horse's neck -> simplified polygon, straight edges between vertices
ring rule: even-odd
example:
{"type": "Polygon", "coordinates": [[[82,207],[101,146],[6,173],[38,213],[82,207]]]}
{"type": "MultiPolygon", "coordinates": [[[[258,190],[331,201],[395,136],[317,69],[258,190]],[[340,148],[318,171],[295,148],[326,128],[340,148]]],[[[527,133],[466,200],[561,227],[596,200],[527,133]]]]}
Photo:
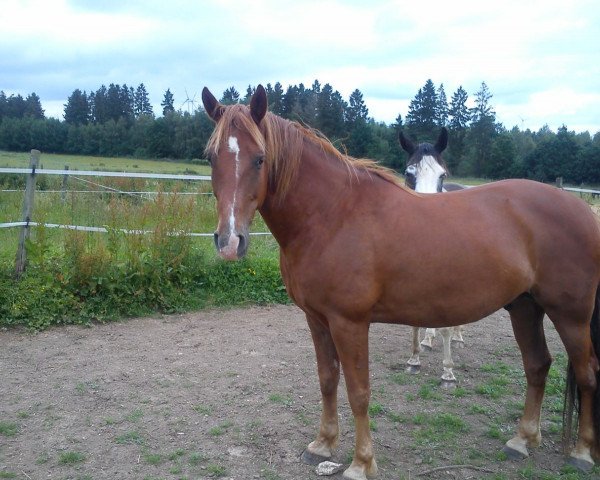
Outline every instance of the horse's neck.
{"type": "Polygon", "coordinates": [[[291,242],[298,241],[306,235],[311,235],[310,230],[316,226],[320,228],[327,227],[328,221],[336,221],[335,217],[339,217],[353,200],[351,184],[356,182],[346,165],[312,145],[308,144],[302,157],[296,179],[282,201],[278,201],[269,195],[260,210],[261,214],[267,225],[282,248],[288,246],[291,242]]]}

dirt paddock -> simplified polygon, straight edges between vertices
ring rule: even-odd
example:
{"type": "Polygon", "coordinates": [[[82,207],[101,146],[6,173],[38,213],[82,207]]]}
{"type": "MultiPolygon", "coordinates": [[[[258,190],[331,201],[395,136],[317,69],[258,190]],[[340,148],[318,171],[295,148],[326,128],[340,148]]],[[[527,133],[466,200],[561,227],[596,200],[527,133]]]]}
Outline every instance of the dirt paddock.
{"type": "MultiPolygon", "coordinates": [[[[23,331],[0,331],[0,478],[41,479],[199,479],[220,477],[234,479],[317,479],[314,468],[300,463],[298,457],[317,432],[320,412],[320,400],[313,347],[303,314],[293,306],[204,311],[190,314],[137,319],[88,327],[67,326],[32,335],[23,331]]],[[[543,443],[527,460],[512,463],[500,455],[504,440],[513,434],[523,403],[524,377],[506,311],[500,311],[465,329],[466,348],[453,350],[459,390],[443,390],[436,384],[441,372],[441,340],[438,336],[435,351],[422,354],[422,375],[415,377],[404,374],[404,363],[409,356],[410,328],[403,326],[373,325],[370,336],[374,439],[381,479],[433,478],[522,478],[522,470],[557,473],[563,464],[558,433],[543,412],[543,443]],[[423,429],[439,414],[450,414],[461,421],[458,434],[438,443],[435,430],[430,438],[423,429]],[[498,371],[511,372],[511,381],[496,398],[477,387],[489,383],[498,371]]],[[[348,463],[353,449],[353,425],[342,379],[339,408],[341,435],[336,461],[348,463]]],[[[546,329],[551,352],[558,355],[564,351],[551,324],[546,329]]]]}

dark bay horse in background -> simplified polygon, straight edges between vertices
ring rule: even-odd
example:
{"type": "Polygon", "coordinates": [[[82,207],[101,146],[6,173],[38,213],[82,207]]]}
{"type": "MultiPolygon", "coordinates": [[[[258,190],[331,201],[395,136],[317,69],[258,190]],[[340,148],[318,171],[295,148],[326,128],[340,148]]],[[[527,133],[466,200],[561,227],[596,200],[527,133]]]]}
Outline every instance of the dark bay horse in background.
{"type": "MultiPolygon", "coordinates": [[[[446,128],[442,128],[435,144],[425,143],[416,144],[404,135],[402,131],[399,132],[399,141],[401,146],[409,155],[405,172],[405,185],[414,190],[421,193],[438,193],[448,191],[463,190],[465,186],[455,183],[443,184],[449,173],[445,162],[442,157],[442,152],[446,149],[448,141],[448,132],[446,128]]],[[[439,328],[443,343],[443,371],[441,377],[441,386],[446,387],[455,387],[456,379],[453,372],[454,364],[451,352],[452,344],[464,345],[462,333],[463,326],[439,328]]],[[[420,359],[421,346],[428,350],[433,350],[433,342],[437,330],[433,328],[426,328],[424,339],[419,343],[419,327],[413,327],[412,344],[412,354],[407,363],[407,372],[414,374],[419,373],[421,364],[420,359]]]]}
{"type": "MultiPolygon", "coordinates": [[[[503,307],[508,309],[517,342],[522,354],[527,382],[525,407],[515,435],[504,448],[510,456],[527,457],[529,448],[541,444],[540,415],[546,377],[551,361],[543,330],[543,318],[546,313],[560,335],[569,357],[568,398],[579,397],[578,433],[569,461],[584,470],[591,468],[598,453],[600,399],[597,394],[599,342],[600,224],[587,205],[569,193],[533,181],[511,180],[442,195],[421,195],[402,186],[396,176],[373,163],[344,156],[316,132],[267,112],[267,97],[264,88],[258,85],[249,105],[221,105],[205,87],[202,94],[205,110],[217,124],[205,150],[212,166],[212,183],[217,202],[218,224],[214,240],[219,254],[230,261],[245,255],[249,241],[248,228],[258,210],[279,244],[282,275],[291,298],[305,313],[315,348],[322,399],[320,430],[303,454],[304,461],[314,463],[330,458],[338,440],[337,387],[342,367],[355,423],[355,447],[352,463],[343,474],[347,479],[362,480],[377,473],[368,415],[370,397],[368,335],[372,321],[434,327],[454,326],[477,321],[503,307]],[[443,269],[451,275],[438,275],[443,269]]],[[[576,402],[566,401],[570,413],[576,402]]]]}

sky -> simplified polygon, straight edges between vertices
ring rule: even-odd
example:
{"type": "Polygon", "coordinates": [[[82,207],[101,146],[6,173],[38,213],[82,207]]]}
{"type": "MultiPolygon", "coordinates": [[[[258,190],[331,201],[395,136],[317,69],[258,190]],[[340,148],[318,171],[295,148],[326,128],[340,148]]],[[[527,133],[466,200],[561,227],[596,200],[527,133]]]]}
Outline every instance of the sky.
{"type": "Polygon", "coordinates": [[[471,105],[483,81],[493,96],[489,101],[504,127],[537,130],[546,125],[554,131],[565,124],[569,130],[600,132],[600,2],[596,0],[455,0],[451,2],[439,0],[169,0],[0,0],[0,89],[9,95],[37,93],[47,117],[62,118],[65,102],[76,88],[89,93],[111,83],[136,87],[144,82],[157,116],[163,111],[160,105],[168,88],[174,95],[176,108],[185,110],[201,104],[201,90],[206,85],[219,99],[231,85],[244,95],[248,85],[272,84],[311,86],[315,79],[338,90],[346,101],[355,89],[360,89],[371,118],[389,124],[407,115],[409,103],[430,78],[436,87],[443,83],[448,100],[461,85],[468,93],[471,105]]]}

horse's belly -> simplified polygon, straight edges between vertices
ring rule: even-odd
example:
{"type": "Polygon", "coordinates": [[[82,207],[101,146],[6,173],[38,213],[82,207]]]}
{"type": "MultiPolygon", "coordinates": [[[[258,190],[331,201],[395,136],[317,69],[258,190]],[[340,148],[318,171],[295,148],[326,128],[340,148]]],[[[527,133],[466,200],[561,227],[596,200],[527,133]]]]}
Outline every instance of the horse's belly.
{"type": "Polygon", "coordinates": [[[423,297],[419,300],[390,298],[383,298],[374,307],[372,311],[372,321],[379,323],[398,323],[412,326],[437,328],[449,326],[454,326],[471,323],[482,319],[505,306],[523,292],[518,289],[479,289],[475,291],[465,291],[458,295],[441,298],[434,295],[423,297]]]}

